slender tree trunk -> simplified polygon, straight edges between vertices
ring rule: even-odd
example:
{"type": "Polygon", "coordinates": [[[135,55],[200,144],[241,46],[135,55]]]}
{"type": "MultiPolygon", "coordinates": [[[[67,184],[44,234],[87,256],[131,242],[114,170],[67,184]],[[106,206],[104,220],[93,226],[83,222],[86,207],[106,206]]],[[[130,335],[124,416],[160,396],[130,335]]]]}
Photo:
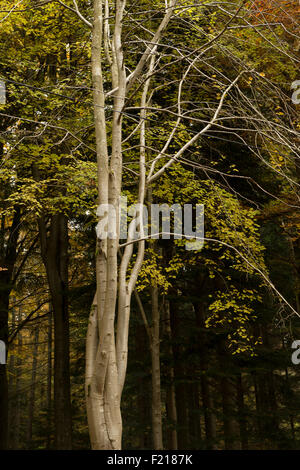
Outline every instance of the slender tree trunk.
{"type": "Polygon", "coordinates": [[[230,358],[226,353],[224,342],[222,341],[219,347],[219,361],[221,373],[222,374],[220,382],[220,392],[222,397],[223,419],[224,438],[225,450],[239,450],[240,448],[238,427],[236,419],[236,388],[234,378],[230,370],[231,366],[230,358]]]}
{"type": "Polygon", "coordinates": [[[7,410],[8,396],[8,389],[7,382],[6,369],[5,365],[0,364],[0,379],[1,383],[0,390],[0,409],[1,407],[0,420],[1,424],[0,435],[1,442],[0,446],[0,450],[7,450],[8,430],[8,414],[7,410]],[[6,405],[6,410],[4,409],[6,405]]]}
{"type": "MultiPolygon", "coordinates": [[[[146,374],[138,377],[137,409],[138,413],[137,421],[138,419],[137,428],[139,429],[138,442],[139,442],[138,447],[140,450],[150,448],[152,444],[151,434],[148,430],[148,426],[151,419],[151,411],[148,405],[151,399],[150,382],[146,374]]],[[[140,324],[137,324],[135,334],[135,347],[136,357],[139,362],[140,366],[144,367],[144,365],[148,359],[148,348],[146,347],[148,340],[144,326],[140,324]]]]}
{"type": "Polygon", "coordinates": [[[202,400],[204,411],[205,430],[206,438],[206,445],[207,449],[217,449],[216,443],[216,439],[217,435],[216,430],[216,417],[213,411],[213,405],[211,395],[211,391],[209,382],[207,377],[204,372],[201,376],[201,390],[202,400]]]}
{"type": "Polygon", "coordinates": [[[233,416],[235,411],[234,388],[233,384],[230,378],[224,376],[221,380],[221,388],[222,398],[223,414],[224,432],[225,450],[238,450],[240,447],[238,442],[237,433],[237,429],[236,422],[233,416]]]}
{"type": "Polygon", "coordinates": [[[152,312],[152,342],[151,349],[152,371],[152,421],[153,443],[155,451],[163,449],[162,422],[162,413],[161,390],[160,365],[160,317],[158,301],[158,290],[157,286],[151,286],[152,312]]]}
{"type": "Polygon", "coordinates": [[[261,402],[261,395],[259,392],[258,379],[258,375],[256,371],[252,371],[252,375],[254,387],[255,401],[255,417],[256,433],[258,437],[257,448],[257,449],[262,450],[265,448],[264,436],[263,425],[264,419],[264,415],[265,411],[261,402]]]}
{"type": "Polygon", "coordinates": [[[278,448],[278,444],[279,444],[278,440],[280,435],[279,424],[278,404],[277,403],[275,382],[275,378],[273,370],[269,370],[266,375],[266,380],[268,393],[269,411],[269,426],[270,432],[267,433],[270,439],[270,448],[278,448]]]}
{"type": "MultiPolygon", "coordinates": [[[[97,239],[96,271],[97,277],[97,290],[91,311],[87,337],[86,358],[86,395],[88,422],[92,449],[99,450],[112,450],[121,448],[122,426],[120,403],[125,376],[120,376],[117,364],[117,357],[115,333],[115,325],[116,305],[118,286],[118,275],[117,260],[119,240],[117,236],[113,239],[97,239]]],[[[100,0],[94,0],[94,11],[92,53],[92,76],[94,87],[93,95],[94,103],[94,115],[97,153],[99,205],[104,208],[109,204],[118,212],[119,199],[121,188],[122,154],[122,112],[125,96],[125,73],[121,41],[122,18],[124,6],[119,0],[115,1],[115,23],[114,36],[112,41],[113,57],[113,64],[111,68],[113,86],[119,88],[114,96],[112,131],[112,153],[109,167],[106,128],[105,101],[102,72],[102,58],[104,26],[103,10],[104,2],[100,0]]],[[[119,310],[122,314],[122,319],[118,317],[119,326],[123,330],[122,334],[126,337],[130,310],[130,301],[126,287],[126,283],[119,284],[122,291],[122,299],[119,305],[119,310]]],[[[127,351],[126,344],[119,344],[122,365],[126,365],[127,351]]]]}
{"type": "MultiPolygon", "coordinates": [[[[201,444],[202,439],[201,438],[201,427],[200,414],[199,395],[198,382],[193,382],[189,384],[189,404],[188,415],[189,419],[190,439],[190,444],[189,448],[194,449],[194,450],[198,449],[201,444]]],[[[191,375],[193,372],[191,369],[191,375]]]]}
{"type": "MultiPolygon", "coordinates": [[[[257,412],[259,424],[260,440],[259,444],[264,450],[277,448],[278,444],[278,437],[280,432],[279,427],[279,423],[277,399],[276,397],[273,371],[269,364],[266,364],[265,370],[259,370],[255,372],[256,382],[257,408],[257,412]]],[[[261,330],[264,344],[267,349],[271,350],[273,346],[271,337],[268,330],[268,325],[262,325],[261,330]]]]}
{"type": "Polygon", "coordinates": [[[293,441],[295,441],[296,437],[295,432],[295,423],[293,409],[291,406],[290,399],[291,393],[291,389],[289,377],[289,372],[287,367],[286,366],[285,372],[286,394],[286,399],[287,403],[286,405],[288,409],[291,409],[290,416],[289,414],[290,421],[290,425],[291,433],[293,441]]]}
{"type": "Polygon", "coordinates": [[[68,450],[72,448],[72,428],[71,415],[70,382],[69,347],[69,326],[68,303],[68,224],[67,217],[62,214],[56,214],[51,217],[50,226],[50,232],[48,236],[45,222],[42,217],[39,221],[40,235],[43,259],[46,269],[51,296],[51,302],[53,310],[54,326],[54,409],[55,431],[55,448],[58,449],[68,450]]]}
{"type": "MultiPolygon", "coordinates": [[[[8,390],[9,400],[8,404],[9,404],[8,416],[9,424],[9,448],[13,448],[12,445],[14,438],[15,427],[16,411],[16,402],[17,398],[14,394],[14,389],[16,378],[16,361],[15,354],[10,353],[10,356],[8,369],[9,373],[8,390]]],[[[11,309],[11,327],[14,332],[16,322],[15,309],[13,306],[11,309]]],[[[15,303],[15,299],[11,299],[11,303],[15,303]]]]}
{"type": "MultiPolygon", "coordinates": [[[[17,248],[20,229],[20,210],[17,208],[14,214],[13,220],[7,234],[7,242],[5,242],[5,232],[7,232],[5,225],[5,218],[1,219],[0,236],[0,310],[0,341],[3,341],[8,349],[8,320],[9,296],[12,289],[12,281],[15,263],[17,256],[17,248]]],[[[0,364],[0,445],[0,450],[4,450],[8,448],[8,392],[7,369],[6,364],[0,364]]],[[[6,348],[6,353],[8,352],[6,348]]]]}
{"type": "Polygon", "coordinates": [[[201,374],[200,380],[202,401],[204,412],[204,416],[206,440],[206,445],[207,449],[216,449],[216,439],[217,435],[216,430],[216,417],[213,408],[213,402],[211,394],[211,388],[207,372],[209,367],[209,355],[207,349],[207,332],[205,326],[205,315],[203,303],[197,302],[194,303],[194,307],[196,318],[196,323],[199,330],[199,338],[198,345],[201,374]]]}
{"type": "Polygon", "coordinates": [[[172,329],[172,340],[174,356],[175,391],[176,397],[177,419],[178,425],[177,429],[178,443],[178,449],[183,450],[188,449],[189,438],[188,435],[188,406],[187,404],[189,399],[186,384],[185,369],[182,355],[183,353],[180,337],[181,331],[181,320],[179,314],[177,305],[175,301],[170,301],[171,331],[172,329]]]}
{"type": "Polygon", "coordinates": [[[48,354],[47,377],[47,420],[48,424],[47,445],[47,449],[51,449],[51,440],[52,418],[52,312],[53,311],[49,310],[48,327],[48,354]]]}
{"type": "MultiPolygon", "coordinates": [[[[0,364],[0,434],[0,450],[4,450],[7,449],[8,443],[8,386],[6,368],[6,364],[0,364]]],[[[9,282],[9,278],[6,272],[0,272],[0,284],[2,292],[0,298],[0,340],[4,342],[7,346],[8,334],[8,319],[9,297],[9,289],[3,287],[7,286],[9,282]]]]}
{"type": "Polygon", "coordinates": [[[166,393],[166,407],[168,420],[170,423],[169,427],[167,430],[167,445],[169,450],[178,450],[177,429],[177,415],[176,400],[174,378],[174,370],[173,363],[174,361],[172,345],[172,338],[170,318],[170,306],[168,301],[165,301],[165,324],[166,338],[168,345],[168,354],[170,362],[170,366],[168,368],[168,383],[166,393]]]}
{"type": "Polygon", "coordinates": [[[53,240],[52,242],[50,234],[50,247],[47,265],[48,269],[48,276],[52,302],[54,319],[54,403],[55,425],[55,448],[68,450],[72,448],[72,431],[71,414],[70,391],[69,341],[68,289],[68,233],[67,220],[64,215],[60,214],[54,216],[51,229],[53,240]]]}
{"type": "Polygon", "coordinates": [[[240,434],[241,446],[242,450],[247,450],[248,448],[248,438],[247,419],[245,407],[244,396],[244,387],[243,378],[242,374],[238,374],[237,381],[237,396],[238,408],[239,422],[240,434]]]}
{"type": "MultiPolygon", "coordinates": [[[[20,440],[20,434],[21,414],[20,416],[21,401],[20,390],[21,386],[22,366],[22,362],[21,355],[23,342],[22,339],[22,329],[18,333],[18,342],[17,347],[18,355],[17,353],[16,376],[15,396],[16,398],[16,409],[15,422],[13,438],[12,448],[18,450],[20,445],[19,438],[20,440]]],[[[22,318],[21,307],[19,307],[18,318],[18,324],[21,324],[22,318]]]]}
{"type": "MultiPolygon", "coordinates": [[[[110,38],[108,19],[110,12],[110,2],[106,0],[94,0],[94,11],[92,45],[92,70],[94,113],[97,159],[98,185],[98,211],[96,269],[97,289],[91,310],[87,337],[86,356],[86,396],[88,421],[92,449],[121,450],[122,429],[121,406],[121,398],[126,375],[128,348],[128,334],[131,298],[144,256],[143,209],[138,209],[135,218],[131,221],[126,245],[122,251],[119,243],[120,233],[118,221],[119,217],[119,199],[121,195],[123,163],[122,144],[123,114],[126,97],[147,65],[150,77],[154,67],[155,55],[150,53],[156,49],[158,40],[165,29],[173,13],[175,5],[172,0],[153,38],[151,48],[147,46],[134,71],[127,78],[123,53],[122,30],[126,0],[115,0],[114,5],[114,32],[110,38]],[[105,91],[103,85],[102,63],[104,58],[110,67],[113,102],[113,113],[110,129],[111,152],[108,148],[105,91]],[[133,234],[137,230],[142,238],[137,244],[137,256],[131,269],[130,262],[133,252],[133,234]],[[109,235],[103,226],[103,220],[108,226],[109,235]],[[118,267],[118,253],[121,257],[121,263],[118,267]],[[105,231],[106,238],[102,236],[105,231]]],[[[144,203],[146,182],[145,137],[146,102],[150,78],[144,81],[141,102],[140,151],[140,165],[138,202],[140,206],[144,203]]]]}
{"type": "Polygon", "coordinates": [[[38,358],[38,352],[39,330],[38,325],[35,329],[34,338],[34,346],[33,355],[32,368],[31,383],[29,399],[29,406],[27,434],[27,447],[29,450],[32,449],[32,432],[34,416],[35,404],[36,379],[37,364],[38,358]]]}

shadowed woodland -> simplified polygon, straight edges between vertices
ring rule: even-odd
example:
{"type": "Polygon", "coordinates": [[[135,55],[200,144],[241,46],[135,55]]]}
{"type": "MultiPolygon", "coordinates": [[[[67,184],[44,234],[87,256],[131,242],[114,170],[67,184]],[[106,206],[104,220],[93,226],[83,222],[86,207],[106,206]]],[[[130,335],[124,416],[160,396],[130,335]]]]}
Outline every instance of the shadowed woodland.
{"type": "MultiPolygon", "coordinates": [[[[208,0],[63,0],[0,0],[0,86],[2,90],[0,108],[0,339],[7,347],[7,364],[0,364],[0,449],[104,449],[237,450],[300,449],[300,366],[292,360],[292,343],[300,338],[300,174],[299,129],[300,79],[299,0],[237,0],[212,2],[208,0]],[[185,239],[170,235],[151,239],[144,232],[140,207],[128,217],[128,238],[97,238],[95,227],[102,218],[96,207],[109,204],[119,211],[119,196],[127,196],[128,205],[204,204],[204,247],[187,251],[185,239]]],[[[175,232],[172,217],[169,232],[175,232]]]]}

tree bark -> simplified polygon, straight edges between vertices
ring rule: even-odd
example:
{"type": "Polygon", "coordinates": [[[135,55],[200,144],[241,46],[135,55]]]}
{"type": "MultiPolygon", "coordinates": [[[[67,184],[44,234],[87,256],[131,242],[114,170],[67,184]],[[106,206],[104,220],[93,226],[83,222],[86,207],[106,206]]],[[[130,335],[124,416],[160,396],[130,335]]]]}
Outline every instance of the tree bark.
{"type": "Polygon", "coordinates": [[[47,274],[53,311],[54,325],[54,409],[55,431],[55,449],[68,450],[72,448],[72,432],[71,411],[70,388],[69,344],[69,326],[68,303],[68,224],[67,217],[63,214],[56,214],[51,217],[49,235],[47,235],[47,229],[43,217],[39,219],[39,224],[42,254],[47,274]]]}
{"type": "Polygon", "coordinates": [[[232,374],[231,369],[232,365],[229,356],[226,352],[226,348],[223,339],[218,347],[221,377],[220,382],[220,392],[222,397],[223,419],[224,440],[225,450],[239,450],[240,448],[238,426],[236,418],[236,393],[235,378],[232,374]]]}
{"type": "Polygon", "coordinates": [[[152,311],[152,340],[151,349],[152,371],[152,421],[153,445],[155,450],[159,450],[163,449],[162,422],[162,413],[161,390],[160,363],[160,317],[158,301],[158,289],[155,285],[151,287],[152,311]]]}
{"type": "MultiPolygon", "coordinates": [[[[148,379],[146,370],[144,375],[137,378],[138,382],[137,403],[137,429],[139,430],[138,435],[138,446],[139,450],[151,448],[152,440],[151,431],[148,430],[149,426],[149,422],[151,422],[151,410],[148,404],[151,400],[151,396],[150,373],[148,379]]],[[[149,350],[146,347],[148,340],[144,325],[138,323],[136,324],[135,337],[135,348],[136,358],[143,370],[148,359],[149,350]]]]}
{"type": "MultiPolygon", "coordinates": [[[[0,450],[6,450],[8,446],[8,384],[7,379],[6,364],[0,364],[0,435],[0,450]]],[[[0,340],[4,342],[7,346],[8,342],[8,319],[9,297],[9,288],[3,286],[8,286],[9,282],[9,275],[5,272],[0,272],[0,280],[1,288],[2,292],[0,298],[0,340]]]]}
{"type": "MultiPolygon", "coordinates": [[[[22,371],[22,362],[21,355],[23,342],[22,337],[22,329],[18,333],[18,343],[17,347],[18,355],[17,361],[16,380],[15,390],[16,404],[15,424],[14,429],[12,447],[14,449],[19,449],[20,443],[20,431],[21,417],[20,413],[21,409],[21,401],[20,390],[22,371]]],[[[22,319],[21,307],[19,307],[18,318],[18,323],[20,326],[22,319]]]]}
{"type": "Polygon", "coordinates": [[[183,450],[188,449],[189,438],[188,431],[188,393],[187,393],[185,368],[182,355],[183,353],[180,337],[181,329],[181,322],[176,301],[170,301],[170,305],[172,338],[174,357],[175,390],[176,397],[177,419],[178,426],[177,427],[178,445],[178,449],[183,450]]]}
{"type": "Polygon", "coordinates": [[[244,386],[243,377],[241,373],[239,373],[237,379],[237,398],[238,406],[239,422],[240,434],[241,446],[242,450],[247,450],[248,448],[248,438],[247,419],[244,396],[244,386]]]}
{"type": "Polygon", "coordinates": [[[213,408],[213,402],[211,394],[211,387],[207,371],[209,367],[209,356],[207,348],[207,331],[205,327],[205,315],[203,303],[197,302],[193,304],[196,317],[196,323],[199,330],[199,340],[198,345],[201,374],[200,380],[202,401],[204,412],[205,431],[206,439],[206,448],[213,450],[217,448],[216,441],[217,436],[216,429],[216,417],[213,408]]]}
{"type": "MultiPolygon", "coordinates": [[[[189,448],[195,450],[199,449],[202,440],[201,437],[201,428],[200,413],[199,394],[198,383],[195,381],[190,383],[188,388],[189,392],[189,398],[190,396],[189,403],[188,413],[189,425],[190,443],[189,448]]],[[[193,373],[192,369],[190,373],[193,373]]]]}
{"type": "Polygon", "coordinates": [[[170,424],[167,430],[167,445],[169,450],[178,450],[177,427],[177,415],[176,400],[174,378],[174,365],[173,367],[174,360],[172,344],[172,336],[170,318],[170,308],[169,301],[165,301],[165,324],[166,338],[168,345],[168,352],[170,364],[168,368],[168,383],[166,393],[166,407],[168,420],[170,424]]]}
{"type": "MultiPolygon", "coordinates": [[[[9,405],[8,410],[9,432],[9,448],[13,448],[12,444],[14,437],[15,428],[16,410],[16,403],[17,397],[14,397],[14,387],[16,379],[16,361],[15,354],[10,353],[10,356],[8,368],[9,371],[8,390],[9,399],[8,404],[9,405]]],[[[11,327],[13,331],[15,329],[16,321],[15,308],[11,306],[11,327]]],[[[15,299],[10,299],[13,304],[15,303],[15,299]]]]}
{"type": "Polygon", "coordinates": [[[47,381],[47,420],[48,424],[47,445],[47,449],[51,449],[51,440],[52,418],[52,312],[53,311],[49,310],[48,329],[48,348],[47,381]]]}
{"type": "MultiPolygon", "coordinates": [[[[12,282],[14,269],[17,256],[17,248],[20,229],[20,209],[16,208],[11,225],[7,233],[5,225],[5,218],[1,219],[0,238],[0,288],[1,292],[0,299],[0,341],[3,341],[8,349],[8,321],[9,299],[10,293],[13,287],[12,282]],[[5,243],[5,232],[7,236],[5,243]]],[[[8,447],[8,392],[7,369],[6,364],[0,364],[0,445],[0,450],[6,450],[8,447]]],[[[6,348],[6,353],[8,352],[6,348]]]]}
{"type": "Polygon", "coordinates": [[[27,427],[27,449],[32,449],[32,434],[34,414],[35,404],[36,379],[37,364],[38,358],[38,351],[39,331],[39,327],[37,326],[34,333],[34,345],[33,356],[32,367],[31,382],[29,398],[29,409],[27,427]]]}
{"type": "MultiPolygon", "coordinates": [[[[105,238],[98,234],[96,260],[97,289],[91,310],[86,347],[86,396],[88,420],[92,449],[121,450],[122,429],[121,408],[121,398],[126,374],[128,350],[128,334],[131,298],[144,256],[143,210],[139,209],[135,218],[131,221],[126,245],[122,251],[119,243],[120,233],[118,221],[119,217],[119,199],[121,195],[123,164],[122,144],[123,114],[126,96],[141,75],[147,64],[149,73],[153,71],[155,57],[154,50],[161,35],[169,21],[174,10],[174,0],[168,8],[160,25],[132,73],[126,78],[122,39],[122,29],[126,0],[115,0],[114,5],[114,32],[110,39],[108,20],[110,8],[108,0],[94,0],[94,12],[92,46],[92,70],[94,113],[97,159],[98,187],[98,201],[99,231],[104,218],[109,223],[105,238]],[[106,123],[107,119],[105,99],[107,95],[113,95],[113,113],[110,132],[111,152],[109,152],[106,123]],[[102,70],[103,52],[110,67],[112,90],[105,95],[102,70]],[[137,244],[137,255],[132,268],[129,264],[133,254],[133,234],[137,228],[142,238],[137,244]],[[111,208],[117,220],[115,225],[110,214],[111,208]],[[118,263],[118,253],[122,259],[119,267],[118,263]],[[116,233],[111,237],[109,231],[116,233]]],[[[146,177],[145,144],[146,101],[149,84],[148,77],[144,83],[141,101],[140,151],[138,204],[142,205],[144,201],[146,177]]]]}

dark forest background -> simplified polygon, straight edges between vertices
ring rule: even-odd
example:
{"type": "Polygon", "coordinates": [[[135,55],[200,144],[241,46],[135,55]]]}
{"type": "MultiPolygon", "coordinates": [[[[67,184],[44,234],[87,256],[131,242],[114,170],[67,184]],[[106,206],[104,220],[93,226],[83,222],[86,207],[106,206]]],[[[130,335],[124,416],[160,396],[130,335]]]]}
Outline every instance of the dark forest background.
{"type": "MultiPolygon", "coordinates": [[[[246,2],[247,18],[251,25],[263,22],[276,26],[263,29],[263,37],[253,28],[231,28],[213,48],[212,59],[200,63],[198,72],[189,75],[183,98],[198,119],[207,119],[210,109],[198,103],[216,103],[223,73],[228,75],[241,64],[249,64],[249,71],[239,84],[244,95],[261,107],[268,119],[264,125],[264,137],[255,138],[255,123],[249,118],[239,121],[227,120],[228,131],[215,128],[189,150],[181,162],[169,169],[164,178],[153,185],[152,203],[200,203],[205,205],[205,235],[241,248],[272,282],[276,291],[250,266],[226,246],[207,241],[200,252],[186,251],[183,242],[171,239],[148,241],[144,265],[133,301],[129,340],[129,363],[122,403],[124,449],[152,449],[152,407],[158,406],[155,391],[160,386],[164,449],[300,449],[300,366],[292,363],[292,342],[300,338],[300,274],[299,161],[286,145],[268,140],[270,122],[297,130],[297,107],[291,101],[291,84],[299,74],[298,2],[272,2],[266,1],[246,2]],[[153,375],[156,362],[158,353],[160,370],[153,375]],[[231,129],[239,126],[240,138],[231,129]],[[156,340],[151,352],[151,334],[156,340]],[[153,376],[161,383],[153,385],[153,376]]],[[[65,448],[90,449],[84,398],[85,344],[89,312],[95,290],[96,166],[95,162],[90,69],[90,33],[72,12],[56,2],[33,2],[26,0],[0,24],[0,79],[5,81],[7,100],[0,108],[0,336],[9,346],[7,367],[0,366],[1,443],[5,447],[4,427],[8,429],[8,449],[57,449],[56,432],[66,436],[65,448]],[[54,395],[54,379],[62,385],[54,395]]],[[[227,21],[227,14],[203,1],[171,22],[162,56],[162,71],[154,79],[153,109],[176,106],[176,82],[181,63],[170,63],[176,45],[186,54],[205,43],[207,34],[220,32],[227,21]]],[[[158,22],[161,16],[161,2],[141,0],[135,24],[128,16],[124,28],[134,63],[140,51],[133,39],[148,35],[140,26],[158,22]]],[[[147,128],[149,160],[154,146],[160,145],[172,125],[172,115],[149,116],[147,128]]],[[[125,161],[124,193],[132,203],[136,198],[134,146],[127,146],[125,161]]],[[[200,127],[199,121],[185,121],[174,145],[174,150],[200,127]]],[[[229,113],[246,113],[246,104],[234,90],[227,103],[229,113]]],[[[124,116],[129,136],[136,124],[134,109],[124,116]]],[[[92,14],[90,1],[80,1],[80,7],[87,18],[92,14]]],[[[11,2],[0,1],[1,18],[10,10],[11,2]]],[[[295,147],[299,141],[295,132],[289,142],[295,147]]],[[[235,26],[243,24],[237,17],[235,26]]]]}

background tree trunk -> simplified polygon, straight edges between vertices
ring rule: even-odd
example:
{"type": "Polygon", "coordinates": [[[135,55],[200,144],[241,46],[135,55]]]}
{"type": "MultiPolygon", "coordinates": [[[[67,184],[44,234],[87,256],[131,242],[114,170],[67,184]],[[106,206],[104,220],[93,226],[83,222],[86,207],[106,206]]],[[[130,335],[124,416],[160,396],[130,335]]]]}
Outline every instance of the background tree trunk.
{"type": "Polygon", "coordinates": [[[224,441],[226,450],[239,450],[240,448],[238,426],[236,418],[236,391],[235,378],[232,374],[232,365],[230,356],[226,352],[226,348],[222,339],[218,348],[220,369],[221,373],[220,386],[220,393],[222,397],[223,419],[224,441]]]}
{"type": "Polygon", "coordinates": [[[36,377],[38,357],[38,352],[39,330],[39,326],[36,326],[34,334],[34,345],[33,352],[32,369],[31,382],[29,400],[29,409],[27,427],[27,448],[30,449],[32,448],[32,434],[34,415],[35,403],[36,381],[36,377]]]}
{"type": "Polygon", "coordinates": [[[239,422],[240,434],[241,446],[242,450],[247,450],[248,448],[248,438],[247,421],[247,417],[245,404],[244,393],[244,386],[242,373],[239,373],[237,377],[237,395],[239,422]]]}
{"type": "Polygon", "coordinates": [[[161,390],[160,365],[160,315],[158,301],[158,290],[157,286],[152,286],[151,289],[152,311],[152,340],[151,349],[152,371],[152,421],[153,443],[154,449],[157,450],[163,449],[162,422],[162,413],[161,390]]]}
{"type": "Polygon", "coordinates": [[[71,411],[70,388],[69,344],[69,325],[68,302],[68,222],[67,217],[63,214],[56,214],[51,217],[49,236],[47,236],[45,220],[42,217],[39,221],[40,235],[42,251],[42,255],[46,270],[50,290],[54,321],[54,410],[55,432],[55,448],[58,449],[68,450],[72,448],[72,432],[71,411]]]}
{"type": "MultiPolygon", "coordinates": [[[[8,384],[7,379],[6,364],[0,364],[0,435],[0,450],[4,450],[7,449],[8,443],[8,384]]],[[[9,275],[5,271],[0,273],[1,294],[0,299],[0,340],[4,342],[7,346],[8,334],[8,319],[9,297],[9,289],[3,286],[8,286],[9,280],[9,275]]]]}
{"type": "MultiPolygon", "coordinates": [[[[22,363],[21,354],[23,345],[22,334],[22,329],[18,333],[18,341],[17,350],[18,352],[17,357],[16,383],[15,387],[16,407],[15,424],[14,429],[12,447],[14,449],[19,449],[20,443],[20,436],[21,414],[21,400],[20,391],[22,371],[22,363]]],[[[19,307],[18,318],[18,323],[20,326],[22,319],[21,307],[19,307]]]]}
{"type": "Polygon", "coordinates": [[[204,416],[206,440],[206,445],[207,449],[216,449],[216,439],[217,435],[216,426],[216,417],[213,408],[213,401],[211,392],[210,380],[207,372],[209,368],[209,356],[208,345],[207,330],[205,327],[205,315],[203,302],[194,302],[194,309],[196,317],[196,323],[199,330],[199,335],[198,346],[200,365],[201,375],[200,380],[202,401],[204,412],[204,416]]]}
{"type": "MultiPolygon", "coordinates": [[[[14,396],[16,377],[16,359],[15,354],[10,354],[8,369],[9,373],[8,388],[9,398],[8,405],[8,411],[9,431],[8,429],[9,448],[13,449],[12,445],[14,437],[15,428],[16,412],[16,403],[18,397],[14,396]]],[[[15,308],[13,305],[11,308],[11,327],[14,331],[16,324],[16,319],[15,308]]],[[[15,305],[15,299],[13,297],[10,302],[15,305]]]]}
{"type": "MultiPolygon", "coordinates": [[[[12,289],[12,281],[15,264],[17,256],[17,248],[20,229],[20,212],[19,208],[16,208],[13,219],[7,238],[7,243],[5,243],[5,234],[6,230],[5,223],[5,218],[1,220],[0,239],[0,325],[0,340],[3,341],[8,349],[8,321],[9,299],[10,293],[12,289]]],[[[8,448],[8,392],[7,369],[6,364],[0,364],[0,444],[0,450],[4,450],[8,448]]]]}
{"type": "Polygon", "coordinates": [[[52,418],[52,322],[52,311],[50,308],[49,312],[48,327],[48,353],[47,376],[47,416],[48,426],[47,445],[47,449],[51,449],[51,440],[52,418]]]}
{"type": "Polygon", "coordinates": [[[165,302],[165,318],[164,320],[166,336],[166,340],[168,345],[167,350],[169,358],[170,363],[168,369],[168,383],[166,393],[166,407],[169,424],[167,431],[167,448],[173,450],[178,450],[177,427],[177,415],[176,400],[174,378],[174,368],[173,363],[174,361],[172,343],[172,336],[170,318],[170,307],[169,302],[167,299],[165,302]]]}
{"type": "Polygon", "coordinates": [[[189,397],[187,392],[185,370],[182,354],[182,345],[180,340],[181,322],[178,309],[177,302],[172,300],[170,303],[170,311],[172,335],[172,340],[174,356],[175,391],[176,397],[177,419],[178,426],[177,427],[178,445],[178,449],[183,450],[187,449],[189,440],[188,435],[188,405],[187,405],[189,397]]]}

